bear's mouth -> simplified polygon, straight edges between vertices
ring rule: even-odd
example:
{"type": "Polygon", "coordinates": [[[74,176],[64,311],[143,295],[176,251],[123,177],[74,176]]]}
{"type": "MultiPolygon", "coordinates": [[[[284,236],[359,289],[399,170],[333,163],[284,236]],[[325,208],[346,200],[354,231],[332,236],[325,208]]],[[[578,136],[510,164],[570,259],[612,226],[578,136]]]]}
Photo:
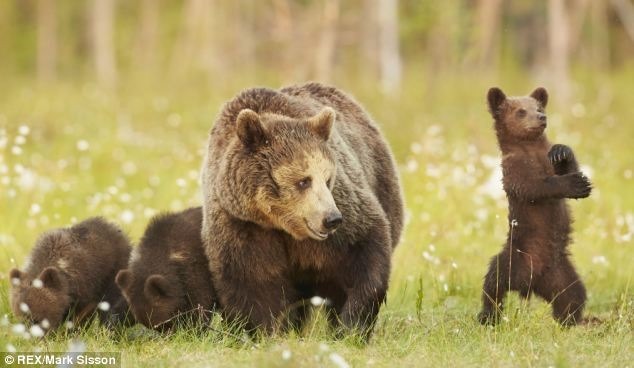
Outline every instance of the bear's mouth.
{"type": "Polygon", "coordinates": [[[311,227],[309,222],[305,219],[304,218],[306,226],[309,230],[314,236],[317,240],[324,240],[328,237],[329,233],[327,232],[322,232],[315,230],[311,227]]]}

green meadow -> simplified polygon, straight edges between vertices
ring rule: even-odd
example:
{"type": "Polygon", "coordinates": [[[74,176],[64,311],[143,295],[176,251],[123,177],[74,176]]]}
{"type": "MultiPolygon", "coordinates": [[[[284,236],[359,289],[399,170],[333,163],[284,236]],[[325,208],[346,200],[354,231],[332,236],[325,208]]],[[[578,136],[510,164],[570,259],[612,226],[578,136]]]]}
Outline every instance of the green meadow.
{"type": "Polygon", "coordinates": [[[99,215],[119,223],[136,243],[149,219],[156,212],[181,209],[201,204],[199,172],[210,127],[223,102],[244,88],[256,85],[279,87],[284,82],[277,76],[260,75],[217,81],[188,81],[124,80],[114,90],[76,81],[39,84],[29,79],[7,79],[0,90],[0,351],[67,351],[78,346],[87,351],[121,352],[122,367],[205,367],[209,366],[322,367],[490,366],[565,367],[633,366],[634,358],[634,241],[634,125],[632,121],[632,68],[623,68],[601,77],[579,69],[573,72],[573,98],[565,103],[552,93],[547,133],[551,141],[570,145],[595,188],[589,199],[568,202],[575,219],[571,255],[588,290],[587,315],[598,317],[602,323],[563,329],[550,316],[550,306],[537,298],[525,302],[511,293],[501,325],[486,328],[477,323],[481,285],[489,259],[501,248],[508,227],[506,201],[499,178],[499,153],[484,97],[489,86],[498,85],[511,95],[529,94],[536,83],[520,71],[488,76],[475,73],[427,73],[413,67],[407,68],[401,92],[386,98],[373,83],[352,75],[334,77],[336,85],[355,96],[378,122],[391,145],[398,163],[407,206],[407,225],[401,242],[395,251],[387,304],[382,308],[373,338],[365,345],[353,336],[335,340],[319,314],[300,332],[252,340],[231,332],[218,315],[206,331],[181,330],[165,336],[137,327],[112,331],[95,324],[83,330],[60,331],[43,339],[18,333],[9,306],[9,269],[22,266],[40,232],[99,215]]]}

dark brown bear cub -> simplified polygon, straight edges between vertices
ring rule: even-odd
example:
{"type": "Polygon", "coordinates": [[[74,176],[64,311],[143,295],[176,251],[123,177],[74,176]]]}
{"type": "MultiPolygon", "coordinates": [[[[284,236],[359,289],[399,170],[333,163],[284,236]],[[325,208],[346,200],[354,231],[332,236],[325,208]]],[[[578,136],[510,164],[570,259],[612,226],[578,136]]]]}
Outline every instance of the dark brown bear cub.
{"type": "Polygon", "coordinates": [[[138,247],[134,250],[129,269],[120,271],[115,279],[130,306],[131,311],[135,319],[147,327],[162,330],[170,329],[176,320],[190,321],[193,317],[197,323],[208,319],[210,311],[214,309],[216,300],[206,256],[203,249],[201,237],[202,215],[201,206],[176,213],[161,214],[153,218],[148,226],[138,247]]]}
{"type": "Polygon", "coordinates": [[[591,183],[580,171],[572,149],[562,144],[550,145],[544,133],[547,121],[544,110],[548,101],[547,91],[540,87],[529,96],[507,98],[499,88],[491,88],[488,93],[488,105],[495,122],[495,129],[502,154],[503,184],[509,203],[509,235],[503,250],[492,259],[483,287],[483,308],[479,315],[480,323],[497,323],[505,295],[510,290],[518,291],[525,298],[534,293],[551,303],[555,319],[565,326],[581,322],[586,296],[585,288],[569,258],[567,247],[570,241],[571,221],[565,198],[587,198],[591,191],[591,183]]]}
{"type": "Polygon", "coordinates": [[[125,316],[127,307],[114,281],[117,272],[127,266],[131,248],[128,239],[119,228],[101,218],[90,218],[69,228],[58,229],[43,234],[37,242],[24,270],[13,269],[9,272],[12,284],[11,297],[11,307],[16,316],[39,325],[44,329],[55,329],[67,318],[75,324],[81,324],[87,321],[94,311],[98,311],[103,322],[113,322],[112,318],[125,316]]]}

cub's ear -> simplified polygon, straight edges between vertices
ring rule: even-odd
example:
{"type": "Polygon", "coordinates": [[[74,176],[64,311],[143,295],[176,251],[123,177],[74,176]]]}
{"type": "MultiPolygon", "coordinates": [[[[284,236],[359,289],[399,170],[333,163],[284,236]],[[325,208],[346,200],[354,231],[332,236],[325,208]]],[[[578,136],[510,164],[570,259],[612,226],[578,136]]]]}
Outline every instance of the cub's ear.
{"type": "Polygon", "coordinates": [[[334,109],[330,107],[324,107],[318,114],[312,117],[308,121],[309,129],[315,134],[319,137],[326,141],[329,139],[332,128],[336,117],[336,113],[334,109]]]}
{"type": "Polygon", "coordinates": [[[166,278],[161,275],[154,274],[150,276],[146,281],[144,287],[144,291],[146,298],[152,301],[156,301],[162,298],[169,297],[171,293],[171,286],[169,282],[166,278]]]}
{"type": "Polygon", "coordinates": [[[9,276],[10,281],[13,283],[13,280],[16,279],[21,280],[23,275],[21,271],[19,269],[15,269],[15,268],[10,271],[9,276]]]}
{"type": "Polygon", "coordinates": [[[537,87],[530,95],[530,96],[539,102],[544,109],[547,105],[548,101],[548,93],[546,89],[542,87],[537,87]]]}
{"type": "Polygon", "coordinates": [[[259,115],[251,109],[243,109],[238,115],[236,122],[237,128],[237,135],[245,147],[251,150],[255,150],[266,143],[268,139],[268,135],[261,122],[259,115]]]}
{"type": "Polygon", "coordinates": [[[38,278],[42,281],[44,287],[55,290],[61,290],[63,287],[62,277],[59,270],[54,267],[46,267],[40,274],[38,278]]]}
{"type": "Polygon", "coordinates": [[[499,109],[502,104],[506,99],[506,95],[504,93],[499,87],[493,87],[488,90],[487,97],[489,108],[490,113],[495,117],[499,109]]]}
{"type": "Polygon", "coordinates": [[[123,269],[118,272],[115,278],[115,282],[121,291],[126,290],[129,286],[131,282],[131,273],[128,269],[123,269]]]}

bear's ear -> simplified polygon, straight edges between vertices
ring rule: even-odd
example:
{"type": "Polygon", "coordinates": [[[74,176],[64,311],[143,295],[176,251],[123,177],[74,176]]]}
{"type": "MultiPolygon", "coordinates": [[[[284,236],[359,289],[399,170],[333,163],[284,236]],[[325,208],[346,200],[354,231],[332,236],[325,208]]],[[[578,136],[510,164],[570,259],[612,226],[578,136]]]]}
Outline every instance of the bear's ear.
{"type": "Polygon", "coordinates": [[[44,287],[55,290],[62,290],[63,286],[62,278],[60,273],[58,269],[54,267],[46,267],[40,274],[38,278],[42,281],[44,287]]]}
{"type": "Polygon", "coordinates": [[[251,109],[243,109],[238,115],[236,122],[237,126],[237,135],[245,147],[251,150],[255,150],[259,147],[266,144],[268,140],[268,135],[261,122],[259,115],[251,109]]]}
{"type": "Polygon", "coordinates": [[[121,291],[125,290],[129,287],[131,280],[131,273],[128,269],[123,269],[118,272],[115,278],[115,282],[121,291]]]}
{"type": "Polygon", "coordinates": [[[530,96],[539,102],[544,109],[547,105],[548,101],[548,93],[546,89],[542,87],[537,87],[530,95],[530,96]]]}
{"type": "Polygon", "coordinates": [[[21,280],[23,275],[21,271],[19,269],[15,269],[15,268],[11,270],[9,274],[9,278],[12,283],[14,283],[13,279],[21,280]]]}
{"type": "Polygon", "coordinates": [[[504,93],[499,87],[493,87],[488,90],[487,97],[490,113],[495,117],[499,109],[502,104],[506,99],[506,95],[504,93]]]}
{"type": "Polygon", "coordinates": [[[144,291],[146,298],[152,301],[156,301],[166,297],[170,296],[171,287],[169,282],[166,278],[161,275],[154,274],[150,276],[146,281],[144,287],[144,291]]]}
{"type": "Polygon", "coordinates": [[[336,117],[336,113],[334,109],[330,107],[324,107],[318,114],[312,117],[308,120],[309,128],[312,132],[325,141],[329,139],[332,128],[336,117]]]}

